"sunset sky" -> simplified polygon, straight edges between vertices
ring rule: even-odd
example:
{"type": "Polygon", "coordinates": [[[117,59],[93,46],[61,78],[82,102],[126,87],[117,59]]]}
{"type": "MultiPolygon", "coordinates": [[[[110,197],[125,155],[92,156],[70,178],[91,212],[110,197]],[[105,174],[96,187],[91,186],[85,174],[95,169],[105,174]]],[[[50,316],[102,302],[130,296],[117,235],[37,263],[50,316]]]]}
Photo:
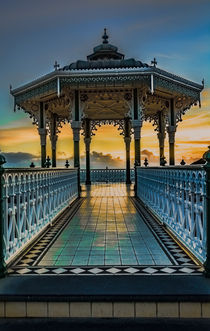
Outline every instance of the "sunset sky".
{"type": "MultiPolygon", "coordinates": [[[[7,166],[28,166],[32,160],[39,165],[40,147],[39,138],[36,127],[31,124],[31,120],[21,111],[13,112],[13,100],[9,93],[9,84],[14,88],[33,80],[53,70],[53,65],[56,59],[63,66],[80,59],[85,60],[87,55],[92,52],[93,47],[100,44],[104,26],[108,29],[109,39],[112,44],[118,46],[119,51],[125,54],[127,58],[133,57],[149,64],[155,56],[158,62],[158,67],[199,83],[205,78],[205,88],[201,96],[202,107],[193,107],[183,118],[183,122],[179,123],[176,136],[176,161],[177,165],[183,157],[188,164],[200,158],[210,143],[210,0],[204,0],[109,0],[103,1],[97,0],[38,0],[34,1],[24,0],[0,0],[1,9],[0,16],[0,39],[1,43],[0,66],[0,148],[8,160],[7,166]]],[[[125,151],[123,139],[115,127],[105,126],[98,130],[91,143],[92,161],[92,167],[125,167],[125,151]]],[[[154,127],[149,123],[143,123],[141,147],[143,158],[148,157],[151,164],[158,164],[158,143],[154,127]]],[[[68,124],[62,128],[58,141],[58,165],[63,166],[67,158],[72,163],[73,150],[72,133],[68,124]]],[[[81,142],[81,161],[84,165],[84,146],[82,137],[81,142]]],[[[168,160],[168,145],[166,136],[166,157],[168,160]]],[[[130,154],[133,163],[133,143],[130,154]]],[[[50,156],[50,145],[48,140],[48,153],[50,156]]]]}

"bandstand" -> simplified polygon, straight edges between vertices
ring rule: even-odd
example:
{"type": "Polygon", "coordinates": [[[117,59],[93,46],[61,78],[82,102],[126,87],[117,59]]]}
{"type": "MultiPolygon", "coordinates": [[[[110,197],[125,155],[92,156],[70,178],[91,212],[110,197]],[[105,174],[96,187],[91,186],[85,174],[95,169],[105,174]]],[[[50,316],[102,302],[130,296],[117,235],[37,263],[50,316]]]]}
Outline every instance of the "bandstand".
{"type": "MultiPolygon", "coordinates": [[[[210,318],[210,146],[203,156],[206,165],[175,165],[175,137],[177,126],[185,112],[200,101],[200,96],[203,86],[157,68],[156,58],[149,65],[133,58],[128,59],[114,46],[109,43],[105,28],[101,44],[96,46],[86,61],[79,60],[61,68],[56,62],[54,71],[32,82],[11,91],[15,101],[15,107],[29,114],[38,129],[41,146],[41,168],[7,168],[5,155],[0,155],[0,318],[61,318],[78,319],[79,323],[81,318],[111,318],[148,319],[166,318],[179,319],[210,318]],[[127,185],[120,180],[109,182],[108,177],[109,169],[103,170],[103,175],[96,169],[97,175],[103,183],[88,186],[80,191],[80,134],[83,134],[86,150],[86,184],[91,184],[90,157],[91,140],[98,127],[109,124],[117,127],[124,139],[126,155],[126,184],[131,183],[130,158],[131,135],[134,135],[135,167],[135,195],[132,185],[127,185]],[[141,166],[141,129],[144,121],[152,121],[159,143],[160,167],[141,166]],[[56,145],[60,129],[65,122],[69,122],[73,131],[74,149],[74,169],[56,168],[56,145]],[[46,138],[49,133],[52,150],[52,169],[46,154],[46,138]],[[164,145],[167,132],[169,143],[169,166],[165,166],[164,145]]],[[[117,169],[124,181],[125,170],[117,169]]]]}
{"type": "Polygon", "coordinates": [[[134,134],[135,165],[141,165],[140,145],[141,141],[141,130],[143,121],[153,122],[159,143],[160,166],[165,164],[164,145],[167,131],[169,143],[169,165],[175,165],[175,152],[174,148],[177,125],[182,120],[182,116],[192,106],[200,102],[200,93],[204,86],[170,73],[157,67],[157,62],[155,58],[149,65],[133,58],[127,59],[124,54],[118,52],[118,48],[109,43],[105,28],[101,44],[93,48],[93,53],[87,56],[87,60],[80,60],[60,68],[56,61],[54,66],[55,70],[46,75],[16,89],[10,90],[15,100],[15,106],[29,114],[37,126],[40,137],[41,151],[41,166],[45,168],[46,158],[46,138],[49,133],[51,143],[52,155],[52,166],[56,168],[56,146],[59,130],[63,122],[70,122],[73,131],[74,149],[74,167],[80,167],[80,154],[79,150],[80,132],[84,137],[86,156],[86,184],[91,184],[90,171],[90,152],[91,138],[98,126],[106,124],[117,126],[124,138],[126,154],[126,183],[130,183],[130,151],[131,135],[134,134]]]}

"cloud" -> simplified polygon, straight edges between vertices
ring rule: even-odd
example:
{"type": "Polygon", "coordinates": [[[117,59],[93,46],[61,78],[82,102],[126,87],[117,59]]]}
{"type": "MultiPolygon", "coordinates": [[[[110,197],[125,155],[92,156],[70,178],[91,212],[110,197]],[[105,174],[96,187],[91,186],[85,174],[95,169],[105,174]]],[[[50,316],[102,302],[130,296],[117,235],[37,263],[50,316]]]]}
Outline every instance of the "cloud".
{"type": "Polygon", "coordinates": [[[40,162],[36,155],[30,153],[16,152],[17,153],[10,152],[6,153],[5,152],[1,153],[5,156],[7,163],[6,161],[5,167],[30,167],[28,166],[33,162],[37,163],[40,162]]]}
{"type": "Polygon", "coordinates": [[[159,156],[154,155],[153,152],[150,151],[146,149],[145,149],[141,151],[141,155],[143,159],[146,157],[148,159],[149,163],[156,164],[159,162],[159,156]]]}
{"type": "MultiPolygon", "coordinates": [[[[125,164],[123,160],[119,157],[114,157],[110,154],[104,154],[101,152],[93,151],[90,155],[90,162],[91,168],[93,168],[98,169],[96,168],[103,169],[107,167],[110,168],[125,168],[125,164]]],[[[85,155],[81,155],[80,160],[81,164],[81,168],[85,168],[86,166],[86,159],[85,155]]],[[[73,160],[74,160],[73,156],[69,159],[71,167],[73,164],[73,160]]],[[[63,161],[62,159],[62,163],[63,165],[63,161]]]]}

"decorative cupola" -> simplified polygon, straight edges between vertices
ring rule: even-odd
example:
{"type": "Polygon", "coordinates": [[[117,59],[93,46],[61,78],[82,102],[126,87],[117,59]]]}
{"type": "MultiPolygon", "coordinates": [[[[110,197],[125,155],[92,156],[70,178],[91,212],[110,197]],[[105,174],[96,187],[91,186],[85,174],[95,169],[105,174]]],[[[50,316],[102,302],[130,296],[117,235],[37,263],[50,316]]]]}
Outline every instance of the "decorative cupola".
{"type": "Polygon", "coordinates": [[[109,36],[107,35],[106,28],[104,28],[104,33],[102,37],[103,42],[99,45],[95,47],[94,46],[93,52],[92,54],[87,56],[87,60],[91,61],[102,60],[108,60],[112,59],[116,60],[120,60],[124,59],[124,54],[118,53],[118,49],[117,47],[110,44],[108,40],[109,36]]]}

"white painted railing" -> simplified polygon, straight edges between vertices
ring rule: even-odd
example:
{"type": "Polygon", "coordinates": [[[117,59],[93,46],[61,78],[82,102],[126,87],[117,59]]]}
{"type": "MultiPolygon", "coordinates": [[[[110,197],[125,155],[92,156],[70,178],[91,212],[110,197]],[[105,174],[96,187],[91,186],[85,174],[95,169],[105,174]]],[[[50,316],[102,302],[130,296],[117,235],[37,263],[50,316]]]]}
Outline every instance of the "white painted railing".
{"type": "MultiPolygon", "coordinates": [[[[90,173],[91,182],[108,182],[112,183],[117,182],[125,182],[126,180],[126,169],[92,169],[91,168],[90,173]]],[[[81,169],[80,172],[80,179],[81,183],[85,183],[86,177],[86,171],[85,169],[81,169]]],[[[134,169],[132,169],[130,170],[131,182],[134,182],[134,169]]]]}
{"type": "Polygon", "coordinates": [[[78,178],[76,169],[5,169],[3,176],[3,199],[4,221],[4,233],[3,237],[4,243],[4,254],[6,262],[9,262],[14,256],[49,224],[61,212],[78,196],[78,178]]]}
{"type": "Polygon", "coordinates": [[[205,214],[206,192],[206,185],[205,180],[206,172],[200,166],[178,167],[149,167],[147,168],[137,167],[137,195],[152,212],[164,223],[168,226],[179,240],[202,262],[204,262],[206,258],[206,218],[205,214]]]}

